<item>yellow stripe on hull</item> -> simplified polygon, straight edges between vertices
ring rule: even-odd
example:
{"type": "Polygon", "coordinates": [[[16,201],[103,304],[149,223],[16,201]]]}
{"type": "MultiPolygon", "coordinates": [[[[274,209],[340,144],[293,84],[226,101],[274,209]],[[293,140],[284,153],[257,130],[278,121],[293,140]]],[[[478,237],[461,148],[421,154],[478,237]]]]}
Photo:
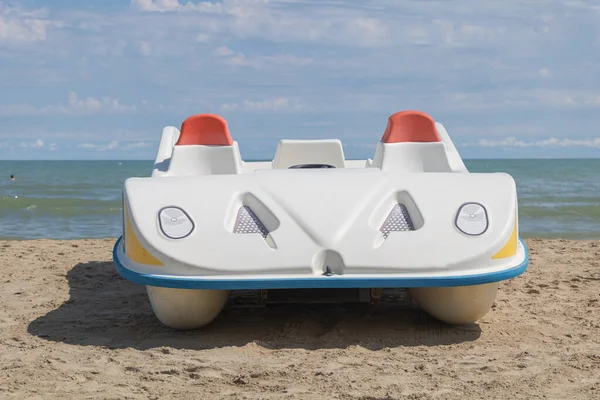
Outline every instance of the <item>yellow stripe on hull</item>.
{"type": "Polygon", "coordinates": [[[515,218],[515,221],[512,233],[508,241],[502,249],[491,258],[496,259],[508,258],[513,256],[517,254],[517,245],[518,241],[517,228],[517,221],[515,218]]]}
{"type": "Polygon", "coordinates": [[[125,252],[130,260],[142,264],[160,266],[164,266],[164,264],[153,256],[142,246],[134,232],[130,219],[127,204],[124,205],[126,230],[125,233],[125,252]]]}

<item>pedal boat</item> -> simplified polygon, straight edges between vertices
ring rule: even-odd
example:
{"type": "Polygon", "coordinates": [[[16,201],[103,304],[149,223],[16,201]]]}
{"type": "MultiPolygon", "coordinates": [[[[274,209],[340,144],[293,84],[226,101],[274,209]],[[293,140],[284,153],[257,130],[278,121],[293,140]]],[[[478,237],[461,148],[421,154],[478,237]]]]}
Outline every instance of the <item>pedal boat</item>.
{"type": "Polygon", "coordinates": [[[203,113],[186,118],[180,129],[165,126],[151,176],[127,178],[123,191],[123,233],[114,246],[113,256],[117,271],[128,280],[145,285],[155,315],[163,324],[176,329],[194,329],[212,322],[226,304],[230,291],[253,289],[368,288],[406,288],[419,307],[437,319],[452,324],[471,324],[484,316],[493,305],[500,282],[521,275],[528,266],[528,249],[519,237],[517,191],[514,179],[506,173],[469,173],[443,125],[420,111],[404,111],[391,115],[371,160],[345,160],[341,140],[280,140],[272,161],[244,161],[223,117],[203,113]]]}

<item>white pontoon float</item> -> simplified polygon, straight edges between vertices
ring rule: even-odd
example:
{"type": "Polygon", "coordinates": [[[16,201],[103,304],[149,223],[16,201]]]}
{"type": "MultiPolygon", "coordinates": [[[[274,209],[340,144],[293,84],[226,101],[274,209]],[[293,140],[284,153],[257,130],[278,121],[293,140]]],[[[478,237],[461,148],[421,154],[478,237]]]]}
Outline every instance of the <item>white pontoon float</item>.
{"type": "Polygon", "coordinates": [[[422,112],[406,111],[393,114],[371,160],[346,160],[339,140],[280,140],[272,162],[244,162],[223,118],[209,114],[191,115],[180,127],[165,127],[151,177],[126,179],[123,196],[123,235],[115,244],[113,256],[118,271],[124,278],[146,286],[154,313],[163,324],[178,329],[191,329],[210,323],[224,307],[230,290],[262,289],[359,288],[406,288],[420,308],[444,322],[459,324],[474,322],[486,314],[493,304],[500,281],[521,275],[528,266],[528,250],[518,235],[518,209],[516,185],[512,177],[504,173],[469,173],[444,127],[422,112]]]}

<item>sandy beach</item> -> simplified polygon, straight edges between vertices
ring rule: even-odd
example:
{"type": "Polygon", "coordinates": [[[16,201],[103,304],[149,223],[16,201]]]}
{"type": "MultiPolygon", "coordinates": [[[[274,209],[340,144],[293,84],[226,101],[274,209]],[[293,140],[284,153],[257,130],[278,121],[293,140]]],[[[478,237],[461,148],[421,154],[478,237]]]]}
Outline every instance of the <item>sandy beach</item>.
{"type": "Polygon", "coordinates": [[[0,399],[148,399],[181,398],[214,399],[466,399],[600,399],[600,241],[527,240],[531,253],[530,267],[524,275],[502,284],[492,311],[475,325],[447,326],[404,303],[366,307],[362,305],[280,305],[265,307],[228,306],[213,324],[199,331],[175,332],[161,325],[153,316],[144,288],[120,278],[111,261],[112,240],[64,240],[0,241],[0,265],[3,272],[0,291],[0,399]]]}

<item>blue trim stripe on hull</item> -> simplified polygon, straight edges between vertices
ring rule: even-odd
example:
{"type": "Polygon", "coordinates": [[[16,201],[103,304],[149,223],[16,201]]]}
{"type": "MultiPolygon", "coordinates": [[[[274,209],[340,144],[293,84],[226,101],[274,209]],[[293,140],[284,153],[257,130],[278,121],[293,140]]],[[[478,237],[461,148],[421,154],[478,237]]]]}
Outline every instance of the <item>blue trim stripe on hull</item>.
{"type": "Polygon", "coordinates": [[[117,271],[123,278],[142,285],[172,288],[191,289],[234,290],[263,289],[298,289],[321,288],[392,288],[465,286],[482,284],[501,281],[516,277],[524,273],[528,266],[529,260],[529,253],[526,245],[520,237],[519,240],[525,249],[525,258],[520,265],[506,270],[490,273],[471,275],[446,277],[390,278],[391,277],[381,278],[376,277],[368,278],[361,278],[342,276],[317,277],[305,278],[270,278],[248,279],[205,279],[201,277],[175,276],[161,276],[139,273],[125,268],[118,258],[117,251],[122,239],[118,238],[113,249],[113,258],[117,271]]]}

